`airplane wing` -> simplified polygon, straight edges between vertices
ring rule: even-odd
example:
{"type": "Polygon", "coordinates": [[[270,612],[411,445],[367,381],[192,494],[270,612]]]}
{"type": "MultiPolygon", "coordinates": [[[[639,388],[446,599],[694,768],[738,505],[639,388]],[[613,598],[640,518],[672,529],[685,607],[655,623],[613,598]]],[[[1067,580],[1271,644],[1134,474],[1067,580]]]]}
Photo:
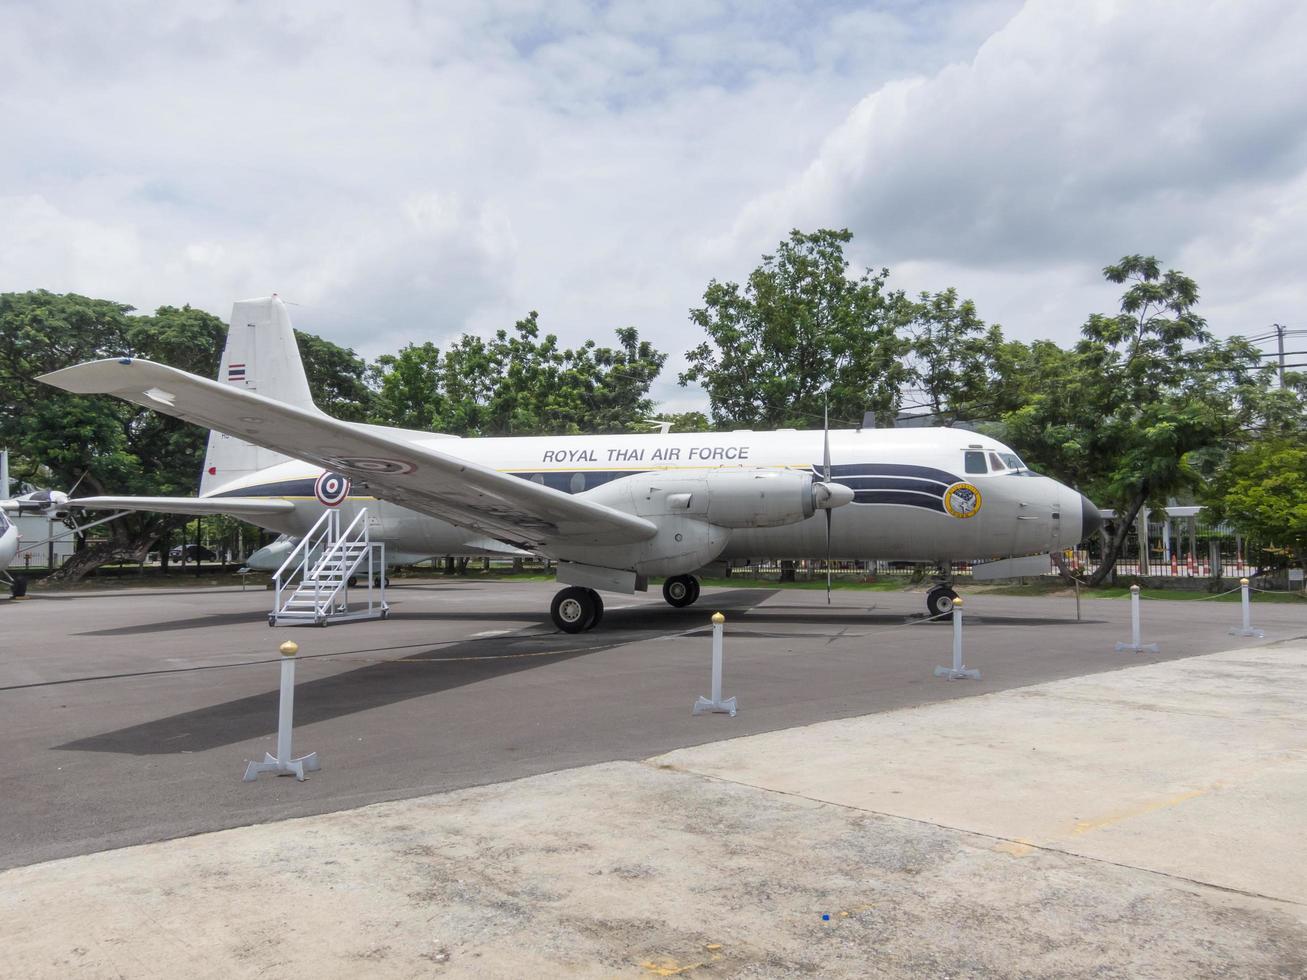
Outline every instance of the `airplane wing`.
{"type": "Polygon", "coordinates": [[[552,540],[572,544],[620,544],[648,539],[657,532],[651,521],[510,475],[370,427],[365,428],[145,360],[120,358],[87,362],[41,376],[38,380],[77,394],[108,394],[342,473],[384,499],[529,550],[552,540]]]}
{"type": "Polygon", "coordinates": [[[291,501],[275,498],[181,497],[114,496],[93,496],[80,498],[71,498],[58,509],[113,510],[201,515],[221,514],[235,517],[269,515],[294,512],[295,506],[291,501]]]}

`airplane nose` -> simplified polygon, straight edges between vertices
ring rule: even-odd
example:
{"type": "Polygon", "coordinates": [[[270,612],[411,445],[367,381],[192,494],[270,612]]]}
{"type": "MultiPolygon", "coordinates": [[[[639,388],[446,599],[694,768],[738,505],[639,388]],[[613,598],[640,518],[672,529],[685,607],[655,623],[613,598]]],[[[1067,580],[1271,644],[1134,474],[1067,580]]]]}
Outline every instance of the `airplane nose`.
{"type": "Polygon", "coordinates": [[[1092,503],[1087,496],[1081,494],[1082,541],[1086,540],[1102,527],[1103,521],[1099,508],[1092,503]]]}

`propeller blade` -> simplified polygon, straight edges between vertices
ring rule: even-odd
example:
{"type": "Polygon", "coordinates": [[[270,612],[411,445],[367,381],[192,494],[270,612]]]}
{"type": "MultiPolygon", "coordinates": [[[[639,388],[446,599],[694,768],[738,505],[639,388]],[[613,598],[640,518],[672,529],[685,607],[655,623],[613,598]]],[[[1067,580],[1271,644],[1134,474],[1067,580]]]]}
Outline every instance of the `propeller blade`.
{"type": "MultiPolygon", "coordinates": [[[[832,466],[829,435],[829,402],[828,394],[824,400],[824,427],[823,431],[824,451],[823,465],[824,469],[823,482],[830,484],[832,466]]],[[[832,527],[832,508],[828,507],[826,511],[826,566],[827,588],[827,604],[831,605],[832,576],[831,567],[832,527]]]]}
{"type": "Polygon", "coordinates": [[[826,512],[826,562],[827,584],[827,600],[828,606],[831,605],[832,573],[831,568],[832,517],[832,510],[828,508],[826,512]]]}
{"type": "Polygon", "coordinates": [[[824,455],[823,464],[824,468],[823,477],[823,482],[829,482],[831,477],[831,456],[829,434],[829,416],[828,399],[824,407],[824,455]]]}

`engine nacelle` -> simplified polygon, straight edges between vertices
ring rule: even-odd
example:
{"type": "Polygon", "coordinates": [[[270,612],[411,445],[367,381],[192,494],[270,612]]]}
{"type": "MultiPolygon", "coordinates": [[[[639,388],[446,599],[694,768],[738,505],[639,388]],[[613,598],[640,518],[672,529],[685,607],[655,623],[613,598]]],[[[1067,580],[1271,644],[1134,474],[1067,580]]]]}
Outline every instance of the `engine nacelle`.
{"type": "Polygon", "coordinates": [[[816,510],[813,475],[787,470],[718,470],[706,474],[708,500],[704,517],[709,523],[728,528],[757,528],[781,526],[800,522],[812,516],[816,510]]]}
{"type": "Polygon", "coordinates": [[[854,492],[846,486],[815,481],[812,474],[788,470],[694,470],[649,471],[615,480],[585,493],[587,498],[647,519],[657,527],[657,534],[649,539],[624,545],[555,545],[546,551],[553,558],[601,570],[624,570],[642,575],[678,574],[696,569],[716,559],[728,543],[731,529],[772,527],[801,522],[820,509],[841,506],[852,501],[854,492]]]}

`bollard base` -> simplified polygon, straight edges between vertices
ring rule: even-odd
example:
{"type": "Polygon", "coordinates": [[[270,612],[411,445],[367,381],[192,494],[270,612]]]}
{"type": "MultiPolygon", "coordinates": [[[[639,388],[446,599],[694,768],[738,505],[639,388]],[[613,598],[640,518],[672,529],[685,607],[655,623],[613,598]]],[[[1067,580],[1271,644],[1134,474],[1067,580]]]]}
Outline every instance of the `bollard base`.
{"type": "Polygon", "coordinates": [[[249,762],[243,778],[245,782],[255,781],[260,773],[272,772],[278,775],[294,775],[298,781],[304,781],[306,777],[305,773],[320,771],[321,767],[316,751],[298,759],[290,760],[283,764],[266,752],[264,762],[249,762]]]}
{"type": "Polygon", "coordinates": [[[951,680],[958,679],[966,679],[981,680],[981,672],[977,669],[957,668],[940,666],[935,668],[934,675],[940,677],[944,677],[951,680]]]}
{"type": "Polygon", "coordinates": [[[1236,636],[1262,638],[1265,636],[1265,632],[1260,629],[1250,627],[1246,628],[1233,628],[1229,630],[1229,635],[1236,636]]]}
{"type": "Polygon", "coordinates": [[[707,712],[726,713],[733,717],[737,714],[737,702],[735,697],[714,701],[700,695],[693,707],[692,714],[697,715],[707,712]]]}
{"type": "Polygon", "coordinates": [[[1128,651],[1138,653],[1150,652],[1151,653],[1160,653],[1160,649],[1159,645],[1154,643],[1144,644],[1136,644],[1132,643],[1118,642],[1115,647],[1116,652],[1128,651]]]}

